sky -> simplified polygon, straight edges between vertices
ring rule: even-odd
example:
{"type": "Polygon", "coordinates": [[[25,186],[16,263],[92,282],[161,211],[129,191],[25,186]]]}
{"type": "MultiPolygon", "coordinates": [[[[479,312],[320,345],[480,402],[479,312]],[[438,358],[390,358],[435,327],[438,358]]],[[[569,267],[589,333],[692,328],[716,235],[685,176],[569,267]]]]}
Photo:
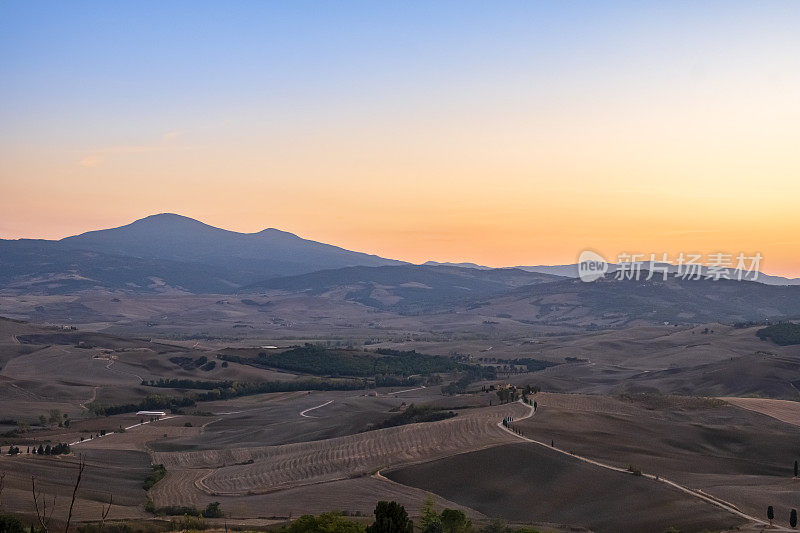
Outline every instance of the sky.
{"type": "Polygon", "coordinates": [[[59,238],[89,230],[122,225],[154,213],[175,212],[230,230],[253,232],[271,226],[319,241],[406,261],[469,261],[495,266],[573,263],[584,248],[614,259],[619,253],[761,253],[764,272],[800,277],[800,5],[792,1],[554,2],[404,2],[241,1],[37,2],[1,0],[0,17],[0,238],[59,238]]]}

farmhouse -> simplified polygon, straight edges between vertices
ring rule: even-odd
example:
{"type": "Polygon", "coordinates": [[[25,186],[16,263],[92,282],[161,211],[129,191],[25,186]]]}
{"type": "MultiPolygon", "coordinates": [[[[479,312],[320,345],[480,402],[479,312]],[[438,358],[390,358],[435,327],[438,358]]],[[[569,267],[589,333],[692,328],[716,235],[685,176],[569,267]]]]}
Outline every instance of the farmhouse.
{"type": "Polygon", "coordinates": [[[138,416],[157,417],[162,417],[166,416],[166,412],[162,411],[139,411],[135,414],[138,416]]]}

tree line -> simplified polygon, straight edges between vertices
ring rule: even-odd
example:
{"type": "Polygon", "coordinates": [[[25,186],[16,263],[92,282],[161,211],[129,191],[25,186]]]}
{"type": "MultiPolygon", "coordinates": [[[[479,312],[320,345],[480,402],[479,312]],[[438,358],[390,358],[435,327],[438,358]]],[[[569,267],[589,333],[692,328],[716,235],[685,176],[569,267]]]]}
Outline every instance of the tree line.
{"type": "Polygon", "coordinates": [[[414,351],[376,350],[375,354],[368,352],[359,352],[337,349],[331,349],[319,344],[306,343],[302,346],[297,346],[283,352],[271,354],[259,352],[256,358],[224,354],[217,356],[222,360],[264,368],[275,368],[318,375],[365,377],[380,375],[427,375],[455,371],[459,367],[458,363],[447,357],[421,354],[414,351]]]}
{"type": "MultiPolygon", "coordinates": [[[[25,453],[27,454],[50,455],[63,455],[71,453],[70,446],[66,443],[58,443],[51,446],[50,444],[35,446],[28,446],[25,453]]],[[[11,444],[6,454],[12,456],[21,454],[23,453],[19,447],[11,444]]],[[[2,448],[0,448],[0,453],[2,453],[2,448]]]]}

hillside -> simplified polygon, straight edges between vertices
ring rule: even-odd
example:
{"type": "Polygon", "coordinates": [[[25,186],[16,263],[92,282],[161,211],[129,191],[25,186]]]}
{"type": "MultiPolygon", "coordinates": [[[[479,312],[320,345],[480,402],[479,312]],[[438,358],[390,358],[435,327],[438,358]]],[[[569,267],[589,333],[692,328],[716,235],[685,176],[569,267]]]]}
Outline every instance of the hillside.
{"type": "Polygon", "coordinates": [[[497,269],[483,270],[460,267],[400,265],[374,268],[354,267],[272,279],[245,287],[244,292],[272,291],[336,301],[356,302],[371,308],[409,314],[441,313],[445,311],[482,315],[487,320],[504,319],[535,325],[594,327],[621,327],[637,321],[652,323],[688,323],[765,321],[800,316],[800,287],[767,285],[755,282],[724,280],[688,280],[672,277],[665,281],[654,279],[646,282],[646,272],[640,280],[618,280],[609,274],[603,279],[590,283],[564,277],[523,271],[519,269],[497,269]]]}
{"type": "Polygon", "coordinates": [[[498,269],[484,270],[451,266],[400,265],[376,267],[352,267],[272,279],[248,286],[242,290],[251,291],[278,290],[345,300],[380,309],[390,309],[403,313],[436,311],[455,304],[504,294],[515,288],[532,284],[547,283],[563,279],[556,276],[526,272],[514,269],[498,269]]]}
{"type": "Polygon", "coordinates": [[[207,265],[170,260],[134,257],[86,250],[69,249],[58,242],[39,240],[0,240],[0,288],[9,289],[19,293],[68,294],[91,289],[124,290],[145,293],[159,292],[169,289],[179,289],[191,292],[227,293],[233,291],[241,277],[238,272],[207,265]]]}
{"type": "Polygon", "coordinates": [[[687,323],[759,321],[800,315],[800,286],[774,286],[755,282],[723,280],[683,280],[679,278],[644,280],[618,280],[608,274],[604,279],[589,283],[573,280],[522,287],[503,300],[495,300],[486,306],[502,307],[513,301],[518,308],[521,301],[536,310],[534,321],[555,324],[562,323],[607,326],[620,326],[639,320],[655,323],[687,323]]]}

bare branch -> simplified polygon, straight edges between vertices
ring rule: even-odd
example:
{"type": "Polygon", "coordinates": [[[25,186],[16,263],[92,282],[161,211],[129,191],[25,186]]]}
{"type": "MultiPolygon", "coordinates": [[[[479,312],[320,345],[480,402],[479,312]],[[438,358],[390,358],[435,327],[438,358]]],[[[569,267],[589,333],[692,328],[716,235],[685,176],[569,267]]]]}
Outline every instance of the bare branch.
{"type": "Polygon", "coordinates": [[[46,498],[41,494],[36,491],[35,476],[31,476],[31,487],[37,519],[44,533],[48,533],[48,526],[54,510],[55,508],[56,498],[54,495],[49,513],[48,512],[48,503],[46,498]],[[41,509],[40,506],[40,499],[41,501],[41,509]]]}
{"type": "Polygon", "coordinates": [[[78,470],[78,474],[74,486],[70,505],[65,527],[65,533],[68,533],[73,511],[74,504],[76,499],[77,492],[81,482],[82,477],[85,467],[85,459],[83,455],[79,456],[78,470]]]}
{"type": "Polygon", "coordinates": [[[102,517],[101,518],[100,529],[103,530],[104,523],[107,517],[110,512],[113,502],[113,494],[109,492],[109,503],[107,507],[103,506],[101,509],[101,513],[102,517]]]}

